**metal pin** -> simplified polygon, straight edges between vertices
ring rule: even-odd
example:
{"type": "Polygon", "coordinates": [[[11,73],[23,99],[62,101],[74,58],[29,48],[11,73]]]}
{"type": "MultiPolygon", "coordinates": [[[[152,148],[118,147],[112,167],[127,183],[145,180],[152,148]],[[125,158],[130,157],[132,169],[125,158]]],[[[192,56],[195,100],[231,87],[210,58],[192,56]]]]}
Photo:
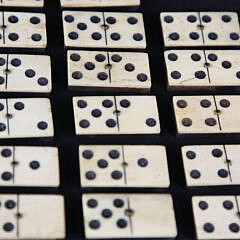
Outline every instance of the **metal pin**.
{"type": "Polygon", "coordinates": [[[120,115],[121,111],[117,110],[116,110],[112,113],[115,114],[118,116],[120,115]]]}
{"type": "Polygon", "coordinates": [[[200,24],[199,25],[198,23],[197,28],[202,29],[204,29],[204,25],[200,24]]]}
{"type": "Polygon", "coordinates": [[[7,116],[5,117],[9,119],[13,118],[13,115],[9,113],[8,113],[4,116],[7,116]]]}
{"type": "Polygon", "coordinates": [[[125,215],[129,217],[132,217],[134,213],[134,210],[130,209],[126,209],[125,211],[125,215]]]}
{"type": "Polygon", "coordinates": [[[108,30],[109,28],[109,26],[105,24],[101,25],[101,28],[105,30],[108,30]]]}
{"type": "Polygon", "coordinates": [[[109,64],[109,63],[105,65],[105,69],[111,70],[112,68],[112,64],[109,64]]]}

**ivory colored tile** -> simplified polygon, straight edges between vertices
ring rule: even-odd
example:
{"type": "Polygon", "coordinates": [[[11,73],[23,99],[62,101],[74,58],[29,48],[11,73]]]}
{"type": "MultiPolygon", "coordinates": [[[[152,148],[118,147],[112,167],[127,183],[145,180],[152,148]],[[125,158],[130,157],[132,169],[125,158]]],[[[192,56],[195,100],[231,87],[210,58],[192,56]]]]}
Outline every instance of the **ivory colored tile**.
{"type": "Polygon", "coordinates": [[[14,181],[14,185],[19,186],[35,186],[52,187],[56,187],[60,185],[59,167],[58,152],[57,148],[51,147],[20,147],[16,146],[18,147],[14,147],[14,161],[18,164],[15,166],[14,181]]]}
{"type": "Polygon", "coordinates": [[[107,24],[106,33],[106,42],[108,47],[113,48],[132,48],[145,49],[146,47],[145,31],[144,28],[143,17],[141,13],[117,13],[105,12],[104,15],[105,20],[105,24],[107,24]]]}
{"type": "Polygon", "coordinates": [[[0,123],[0,138],[7,138],[9,134],[9,124],[8,120],[6,116],[7,116],[7,108],[8,108],[6,99],[0,99],[0,120],[1,118],[0,123]]]}
{"type": "Polygon", "coordinates": [[[237,50],[169,50],[165,52],[165,59],[168,75],[168,87],[172,89],[190,88],[193,89],[193,87],[202,88],[208,88],[226,86],[240,86],[240,74],[238,61],[239,51],[237,50]],[[188,66],[186,69],[186,63],[188,66]]]}
{"type": "Polygon", "coordinates": [[[220,185],[239,185],[240,181],[238,172],[240,164],[238,158],[240,150],[240,145],[193,145],[191,146],[186,146],[182,147],[182,155],[185,169],[185,173],[188,186],[197,186],[220,185]]]}
{"type": "Polygon", "coordinates": [[[147,53],[120,52],[109,52],[109,59],[111,67],[111,86],[115,88],[127,89],[135,89],[136,91],[140,91],[149,92],[151,87],[151,76],[149,66],[149,61],[147,53]]]}
{"type": "Polygon", "coordinates": [[[14,194],[1,194],[0,197],[1,207],[0,212],[1,216],[0,223],[3,228],[0,233],[0,239],[10,239],[14,240],[21,239],[61,239],[65,238],[65,221],[64,198],[59,195],[32,195],[22,194],[18,195],[14,194]]]}
{"type": "Polygon", "coordinates": [[[133,91],[149,92],[151,85],[151,80],[149,66],[148,55],[144,53],[122,52],[88,51],[68,51],[68,84],[70,88],[78,88],[82,90],[103,90],[101,89],[112,91],[133,91]]]}
{"type": "Polygon", "coordinates": [[[0,168],[0,186],[27,186],[31,187],[35,186],[50,187],[55,187],[59,186],[59,171],[58,156],[58,152],[57,148],[49,147],[34,147],[4,146],[0,146],[0,157],[1,161],[0,168]]]}
{"type": "Polygon", "coordinates": [[[215,96],[216,101],[216,105],[219,112],[218,115],[221,128],[221,132],[226,133],[239,133],[240,131],[240,117],[238,113],[238,109],[240,102],[240,97],[238,96],[215,96]]]}
{"type": "Polygon", "coordinates": [[[218,120],[214,98],[213,96],[174,96],[173,101],[175,116],[177,128],[179,134],[184,134],[205,133],[220,133],[220,126],[218,120]]]}
{"type": "Polygon", "coordinates": [[[134,214],[132,217],[132,226],[134,230],[134,237],[146,237],[144,238],[151,237],[172,238],[176,237],[177,233],[175,218],[172,199],[169,194],[145,194],[140,196],[132,194],[134,195],[130,195],[130,208],[133,208],[134,214]]]}
{"type": "Polygon", "coordinates": [[[172,200],[170,195],[166,194],[83,194],[83,212],[86,238],[120,238],[153,237],[164,238],[171,237],[175,237],[177,233],[174,213],[172,200]]]}
{"type": "Polygon", "coordinates": [[[121,134],[156,134],[160,133],[160,127],[158,111],[156,99],[154,96],[116,96],[116,108],[118,112],[119,126],[119,130],[121,134]]]}
{"type": "Polygon", "coordinates": [[[24,0],[3,0],[0,2],[0,6],[18,7],[43,7],[44,3],[44,0],[26,0],[28,1],[24,0]]]}
{"type": "Polygon", "coordinates": [[[4,31],[4,43],[3,47],[26,48],[46,48],[47,44],[46,33],[46,28],[45,15],[41,13],[37,13],[15,12],[3,12],[4,19],[4,23],[6,27],[4,31]]]}
{"type": "Polygon", "coordinates": [[[111,87],[111,77],[110,70],[107,68],[108,64],[108,53],[103,51],[99,52],[95,51],[68,51],[68,83],[69,87],[76,87],[89,89],[106,88],[111,87]]]}
{"type": "Polygon", "coordinates": [[[160,16],[162,27],[165,46],[169,47],[178,46],[237,46],[240,44],[239,31],[239,23],[238,16],[236,12],[162,12],[160,16]]]}
{"type": "MultiPolygon", "coordinates": [[[[0,29],[0,47],[3,47],[4,41],[4,29],[0,29]]],[[[0,26],[4,25],[3,24],[3,14],[4,13],[0,12],[0,26]]]]}
{"type": "Polygon", "coordinates": [[[236,45],[240,45],[240,41],[239,34],[240,32],[238,16],[236,12],[200,12],[201,22],[204,27],[203,28],[202,33],[203,31],[204,44],[207,46],[222,46],[229,45],[227,46],[236,45]]]}
{"type": "Polygon", "coordinates": [[[8,62],[8,55],[6,54],[0,54],[0,91],[5,91],[7,86],[6,83],[7,85],[7,74],[6,70],[8,62]]]}
{"type": "Polygon", "coordinates": [[[131,222],[128,216],[125,214],[129,207],[128,205],[130,201],[128,195],[120,194],[83,194],[82,199],[84,224],[85,230],[85,236],[87,239],[92,238],[98,238],[102,239],[109,238],[123,238],[131,236],[131,222]],[[97,206],[94,205],[97,201],[97,206]],[[103,217],[105,216],[111,216],[109,217],[103,217]],[[120,225],[121,227],[117,226],[120,225]]]}
{"type": "Polygon", "coordinates": [[[94,135],[99,134],[156,134],[160,132],[160,127],[159,122],[158,111],[155,97],[151,96],[126,96],[128,97],[121,96],[113,97],[107,96],[103,97],[103,96],[94,97],[90,96],[91,97],[74,97],[73,101],[76,134],[94,135]]]}
{"type": "Polygon", "coordinates": [[[49,56],[39,55],[13,55],[8,55],[7,71],[6,76],[7,74],[7,80],[6,87],[5,91],[10,92],[51,92],[51,64],[49,56]]]}
{"type": "Polygon", "coordinates": [[[236,200],[237,200],[236,196],[196,196],[192,198],[194,218],[197,235],[198,239],[240,239],[239,224],[239,218],[238,213],[239,211],[236,200]]]}
{"type": "Polygon", "coordinates": [[[124,157],[127,164],[125,169],[127,186],[130,187],[169,187],[170,183],[169,176],[167,160],[166,150],[164,146],[154,145],[124,145],[124,157]]]}
{"type": "Polygon", "coordinates": [[[169,178],[167,162],[166,151],[164,146],[148,145],[150,146],[142,145],[80,145],[79,150],[81,185],[84,187],[168,187],[170,183],[169,178]]]}
{"type": "Polygon", "coordinates": [[[186,181],[188,186],[199,186],[220,185],[228,185],[232,184],[231,177],[231,170],[229,172],[227,159],[223,145],[196,145],[192,146],[184,146],[182,149],[182,156],[184,165],[186,181]]]}
{"type": "Polygon", "coordinates": [[[239,72],[240,66],[238,60],[240,55],[240,51],[236,50],[205,50],[206,58],[209,64],[208,68],[210,79],[210,84],[214,86],[240,86],[240,70],[239,72]]]}
{"type": "Polygon", "coordinates": [[[18,219],[19,231],[19,237],[22,239],[60,239],[65,238],[65,221],[64,200],[63,196],[57,195],[28,195],[19,195],[19,200],[18,204],[19,208],[19,213],[23,216],[18,219]]]}
{"type": "Polygon", "coordinates": [[[104,23],[104,17],[102,12],[68,11],[63,11],[63,20],[64,32],[65,46],[82,47],[92,47],[97,48],[106,47],[105,31],[103,27],[104,23]]]}
{"type": "Polygon", "coordinates": [[[79,150],[80,171],[81,181],[81,186],[84,187],[124,187],[126,183],[125,180],[126,179],[123,162],[124,163],[123,155],[124,157],[123,147],[120,145],[80,145],[79,150]]]}
{"type": "Polygon", "coordinates": [[[203,45],[203,41],[201,28],[199,27],[200,25],[199,13],[197,12],[162,12],[160,15],[161,24],[163,33],[164,42],[165,46],[169,47],[176,46],[199,46],[203,45]]]}
{"type": "Polygon", "coordinates": [[[18,212],[18,196],[14,194],[1,194],[0,197],[1,206],[0,211],[1,218],[0,219],[1,230],[0,233],[0,239],[19,239],[18,232],[19,229],[17,220],[16,215],[18,212]]]}
{"type": "Polygon", "coordinates": [[[140,0],[113,0],[115,1],[109,0],[61,0],[61,5],[64,7],[110,7],[129,6],[139,6],[140,4],[140,0]]]}
{"type": "Polygon", "coordinates": [[[221,96],[178,96],[173,98],[175,115],[176,122],[179,134],[190,133],[240,133],[240,127],[239,123],[240,119],[237,113],[240,100],[239,96],[225,95],[227,96],[221,96]]]}
{"type": "Polygon", "coordinates": [[[64,32],[65,46],[71,47],[75,47],[112,48],[127,48],[146,49],[146,44],[145,33],[142,14],[140,13],[131,13],[101,12],[72,11],[71,11],[63,11],[63,20],[64,32]]]}
{"type": "Polygon", "coordinates": [[[49,99],[43,98],[22,98],[20,99],[7,99],[8,111],[8,117],[4,117],[8,119],[8,123],[9,133],[5,137],[9,138],[13,138],[44,137],[52,137],[54,134],[53,123],[52,119],[51,108],[49,99]]]}
{"type": "Polygon", "coordinates": [[[104,97],[100,96],[101,97],[74,97],[73,100],[74,115],[75,123],[75,130],[77,135],[101,134],[118,134],[118,121],[117,116],[115,113],[115,102],[114,97],[110,97],[108,96],[104,97]]]}
{"type": "Polygon", "coordinates": [[[207,66],[205,65],[206,61],[204,51],[200,50],[169,50],[164,52],[167,70],[168,78],[168,87],[171,88],[191,87],[206,86],[210,86],[210,81],[209,79],[207,66]]]}
{"type": "Polygon", "coordinates": [[[1,146],[0,149],[0,185],[3,186],[10,186],[14,184],[14,168],[12,164],[13,160],[13,147],[6,146],[1,146]]]}

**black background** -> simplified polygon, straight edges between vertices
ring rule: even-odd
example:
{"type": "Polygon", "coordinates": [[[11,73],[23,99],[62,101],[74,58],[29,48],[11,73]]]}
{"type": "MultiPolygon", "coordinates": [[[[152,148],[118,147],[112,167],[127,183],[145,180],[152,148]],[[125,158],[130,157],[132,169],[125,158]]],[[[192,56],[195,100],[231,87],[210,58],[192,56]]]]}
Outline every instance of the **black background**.
{"type": "MultiPolygon", "coordinates": [[[[66,50],[64,46],[60,0],[45,0],[45,9],[0,8],[0,10],[46,12],[48,44],[47,49],[39,53],[34,49],[0,49],[1,53],[7,53],[50,54],[52,61],[53,92],[49,94],[36,94],[0,93],[0,98],[11,97],[50,97],[51,99],[55,131],[55,137],[51,139],[12,139],[0,140],[0,145],[25,145],[58,146],[59,150],[61,178],[61,186],[57,188],[32,188],[0,187],[0,193],[28,193],[61,194],[65,196],[66,219],[67,239],[84,239],[84,233],[81,200],[81,194],[88,192],[104,192],[159,193],[171,193],[173,197],[178,231],[178,239],[185,240],[196,239],[191,204],[192,195],[240,194],[240,186],[227,186],[190,188],[186,187],[180,149],[182,145],[195,144],[235,144],[240,143],[240,134],[229,135],[191,136],[177,137],[172,104],[172,95],[184,95],[231,94],[238,94],[238,90],[221,88],[214,92],[208,91],[181,92],[166,90],[166,73],[163,54],[164,49],[159,16],[160,12],[167,11],[238,11],[240,6],[239,0],[157,0],[143,0],[139,11],[143,13],[147,40],[147,50],[149,54],[152,82],[153,84],[151,94],[156,95],[158,104],[162,131],[160,135],[86,136],[75,136],[72,101],[72,96],[91,95],[109,95],[109,93],[99,92],[89,92],[71,91],[67,89],[66,50]],[[80,188],[79,175],[78,150],[79,144],[158,144],[167,146],[167,151],[171,185],[169,189],[131,188],[80,188]]],[[[236,47],[222,47],[226,49],[240,49],[236,47]]],[[[122,11],[134,11],[134,9],[122,9],[122,11]]],[[[115,11],[120,10],[110,8],[106,11],[115,11]]],[[[91,10],[106,10],[100,8],[91,10]]],[[[213,47],[210,49],[222,49],[213,47]]]]}

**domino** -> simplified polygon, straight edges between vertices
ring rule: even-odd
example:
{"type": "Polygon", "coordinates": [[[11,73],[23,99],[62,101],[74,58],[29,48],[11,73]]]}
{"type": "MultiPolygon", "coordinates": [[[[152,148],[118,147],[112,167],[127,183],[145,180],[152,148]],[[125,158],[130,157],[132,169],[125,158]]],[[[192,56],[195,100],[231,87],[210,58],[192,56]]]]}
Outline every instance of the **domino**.
{"type": "Polygon", "coordinates": [[[165,52],[165,59],[168,75],[168,88],[173,89],[178,89],[197,88],[209,88],[227,86],[240,86],[240,74],[238,61],[239,55],[239,51],[235,50],[171,50],[165,52]],[[186,68],[186,63],[190,67],[186,68]]]}
{"type": "Polygon", "coordinates": [[[173,99],[174,110],[177,128],[179,134],[185,134],[208,133],[240,133],[240,124],[239,126],[240,117],[236,114],[240,101],[239,96],[175,96],[173,99]]]}
{"type": "Polygon", "coordinates": [[[109,27],[106,31],[106,42],[108,47],[117,48],[134,48],[145,49],[146,47],[145,32],[144,28],[143,17],[141,13],[127,13],[115,13],[105,12],[104,15],[106,23],[109,27]]]}
{"type": "Polygon", "coordinates": [[[239,34],[240,33],[238,16],[236,12],[164,12],[160,14],[161,25],[163,32],[164,43],[166,47],[189,46],[236,46],[240,45],[240,41],[239,34]]]}
{"type": "Polygon", "coordinates": [[[204,27],[202,33],[203,33],[204,45],[209,46],[213,46],[218,45],[222,46],[227,45],[238,45],[240,44],[240,40],[239,36],[240,32],[238,14],[235,12],[201,12],[200,11],[199,16],[201,19],[201,23],[204,27]]]}
{"type": "Polygon", "coordinates": [[[230,165],[227,156],[228,154],[226,150],[227,146],[219,145],[198,145],[194,146],[184,146],[182,149],[182,156],[184,165],[185,173],[187,184],[187,186],[199,186],[220,185],[231,185],[232,183],[230,165]]]}
{"type": "Polygon", "coordinates": [[[219,133],[220,131],[219,119],[218,119],[217,115],[215,102],[213,96],[173,96],[173,103],[174,109],[177,128],[179,134],[184,134],[205,133],[219,133]]]}
{"type": "Polygon", "coordinates": [[[29,1],[23,0],[1,0],[0,5],[0,7],[6,7],[4,6],[11,7],[43,7],[44,3],[44,0],[27,0],[29,1]]]}
{"type": "Polygon", "coordinates": [[[169,187],[170,184],[167,161],[166,150],[164,146],[129,145],[80,145],[79,150],[81,185],[83,187],[165,187],[169,187]]]}
{"type": "Polygon", "coordinates": [[[116,1],[108,0],[61,0],[61,5],[64,7],[112,7],[135,6],[139,6],[140,4],[140,0],[114,0],[116,1]]]}
{"type": "Polygon", "coordinates": [[[52,137],[54,134],[53,124],[51,111],[51,107],[49,99],[43,98],[22,98],[18,99],[0,99],[0,138],[18,138],[41,137],[52,137]]]}
{"type": "Polygon", "coordinates": [[[46,31],[46,24],[45,15],[41,13],[37,13],[15,12],[1,12],[2,19],[0,23],[2,26],[0,33],[1,43],[0,47],[5,48],[5,47],[10,48],[46,48],[47,44],[46,31]]]}
{"type": "Polygon", "coordinates": [[[117,52],[77,51],[68,51],[68,86],[71,88],[76,88],[88,90],[130,91],[149,92],[151,87],[151,79],[149,65],[148,55],[144,53],[117,52]]]}
{"type": "Polygon", "coordinates": [[[211,83],[212,85],[221,86],[239,86],[240,78],[240,73],[239,68],[240,66],[238,62],[238,57],[240,56],[240,52],[235,50],[205,50],[206,57],[208,64],[207,63],[211,83]]]}
{"type": "Polygon", "coordinates": [[[58,149],[54,147],[35,147],[13,146],[2,146],[0,149],[0,159],[1,163],[0,168],[0,186],[14,186],[49,187],[55,187],[59,186],[60,177],[59,174],[58,149]]]}
{"type": "Polygon", "coordinates": [[[40,92],[47,93],[51,92],[52,87],[51,86],[51,64],[49,56],[39,55],[28,55],[6,54],[0,54],[0,91],[5,92],[40,92]]]}
{"type": "Polygon", "coordinates": [[[195,146],[186,146],[182,147],[182,156],[184,165],[186,180],[188,186],[198,186],[221,185],[236,185],[240,184],[240,179],[238,174],[240,166],[238,159],[240,151],[240,145],[197,145],[195,146]]]}
{"type": "Polygon", "coordinates": [[[164,53],[167,70],[168,82],[168,88],[173,89],[192,87],[210,86],[211,85],[208,72],[204,51],[200,50],[169,50],[164,53]]]}
{"type": "Polygon", "coordinates": [[[18,194],[20,195],[12,194],[1,194],[0,197],[1,206],[0,210],[1,218],[0,223],[2,227],[0,233],[0,239],[11,239],[15,240],[20,239],[61,239],[65,238],[65,221],[64,200],[63,196],[57,195],[36,195],[18,194]]]}
{"type": "Polygon", "coordinates": [[[197,234],[198,239],[240,239],[239,212],[239,196],[194,196],[192,199],[193,210],[194,216],[195,226],[197,234]]]}
{"type": "Polygon", "coordinates": [[[156,100],[154,96],[89,96],[85,97],[74,97],[73,102],[75,126],[76,135],[88,135],[111,134],[156,134],[160,133],[160,126],[157,105],[156,100]]]}
{"type": "Polygon", "coordinates": [[[82,200],[85,231],[85,236],[87,239],[92,238],[104,239],[115,238],[162,238],[175,237],[177,233],[174,213],[172,200],[170,195],[166,194],[90,194],[83,194],[82,200]]]}
{"type": "Polygon", "coordinates": [[[146,49],[146,43],[144,26],[142,14],[140,13],[125,13],[103,12],[67,11],[63,11],[63,18],[64,38],[66,47],[101,48],[125,48],[146,49]]]}
{"type": "Polygon", "coordinates": [[[196,12],[163,12],[161,13],[160,14],[160,18],[163,35],[164,42],[165,46],[169,47],[178,46],[199,46],[203,45],[202,33],[201,31],[199,18],[199,14],[196,12]],[[182,30],[179,32],[180,28],[182,30]]]}

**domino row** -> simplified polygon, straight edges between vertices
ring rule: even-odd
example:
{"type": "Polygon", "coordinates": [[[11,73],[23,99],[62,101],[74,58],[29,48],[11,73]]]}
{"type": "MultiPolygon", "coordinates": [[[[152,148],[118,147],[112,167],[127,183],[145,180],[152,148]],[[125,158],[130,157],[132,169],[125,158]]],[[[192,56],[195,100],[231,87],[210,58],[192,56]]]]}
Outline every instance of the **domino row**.
{"type": "MultiPolygon", "coordinates": [[[[77,135],[122,134],[159,134],[161,130],[157,104],[156,100],[154,96],[84,96],[82,97],[73,97],[73,103],[75,130],[77,135]]],[[[240,133],[240,118],[237,113],[240,102],[240,96],[177,96],[173,97],[173,104],[178,134],[198,134],[221,133],[240,133]]],[[[46,98],[24,98],[20,99],[0,99],[0,138],[53,137],[54,133],[51,109],[50,101],[46,98]]]]}
{"type": "MultiPolygon", "coordinates": [[[[84,218],[85,234],[86,238],[110,238],[147,237],[175,237],[177,233],[175,220],[172,200],[170,195],[152,194],[84,194],[82,197],[82,205],[84,213],[84,218]],[[148,213],[147,218],[144,216],[148,213]],[[162,208],[163,204],[166,207],[162,208]],[[147,227],[144,230],[143,226],[147,227]]],[[[0,194],[0,214],[5,218],[1,218],[0,239],[4,240],[9,239],[15,240],[20,239],[65,239],[65,221],[64,200],[62,196],[58,195],[47,195],[5,194],[0,194]]]]}
{"type": "MultiPolygon", "coordinates": [[[[166,152],[165,147],[161,146],[123,145],[81,145],[79,149],[80,178],[82,187],[168,187],[170,184],[169,178],[166,152]],[[148,176],[147,180],[142,176],[148,176]]],[[[40,187],[57,187],[60,185],[59,178],[59,166],[58,151],[56,147],[38,147],[16,146],[0,146],[0,186],[17,186],[40,187]]]]}
{"type": "MultiPolygon", "coordinates": [[[[126,13],[111,13],[67,11],[63,11],[63,18],[65,46],[82,47],[99,47],[138,48],[145,48],[146,44],[145,40],[142,16],[137,13],[133,15],[126,13]],[[126,28],[128,31],[124,31],[126,28]]],[[[227,46],[236,46],[240,45],[240,32],[238,15],[234,12],[191,12],[173,13],[161,13],[161,21],[165,46],[227,46]],[[181,32],[177,30],[181,28],[181,32]]]]}
{"type": "MultiPolygon", "coordinates": [[[[170,184],[166,151],[165,146],[155,145],[80,145],[79,150],[80,180],[82,187],[148,187],[167,188],[170,184]]],[[[0,159],[1,163],[0,170],[0,186],[56,187],[60,185],[59,178],[59,169],[58,150],[54,147],[37,147],[15,146],[0,146],[0,159]]],[[[240,179],[239,174],[240,164],[238,158],[240,151],[240,145],[196,145],[182,147],[182,157],[184,165],[187,186],[194,187],[199,186],[234,185],[240,185],[240,179]]]]}
{"type": "Polygon", "coordinates": [[[1,0],[0,5],[0,7],[40,7],[42,8],[44,4],[44,0],[27,0],[29,1],[23,0],[1,0]]]}
{"type": "MultiPolygon", "coordinates": [[[[63,19],[64,41],[66,47],[97,48],[119,48],[146,49],[146,40],[142,13],[93,12],[81,11],[63,11],[63,19]]],[[[237,13],[231,12],[208,12],[198,13],[194,12],[192,13],[161,13],[161,20],[165,44],[167,46],[236,46],[240,45],[239,31],[239,23],[237,13]],[[176,32],[179,28],[183,29],[180,33],[176,32]]],[[[45,15],[40,13],[12,12],[0,12],[0,24],[1,28],[0,35],[0,47],[31,48],[45,48],[47,45],[45,15]],[[27,25],[28,31],[25,31],[27,25]]]]}
{"type": "Polygon", "coordinates": [[[125,7],[135,6],[139,6],[140,4],[140,0],[113,0],[115,1],[109,0],[61,0],[61,3],[62,7],[120,7],[127,6],[125,7]]]}
{"type": "MultiPolygon", "coordinates": [[[[83,194],[82,199],[82,203],[85,233],[86,239],[101,238],[110,239],[117,238],[140,238],[144,237],[153,238],[172,238],[176,237],[177,233],[173,203],[170,195],[166,194],[83,194]]],[[[15,194],[0,194],[0,213],[5,217],[1,221],[0,239],[62,239],[66,237],[65,224],[64,197],[58,195],[37,195],[15,194]]],[[[240,201],[239,196],[233,196],[193,196],[192,202],[197,239],[240,239],[239,209],[240,201]]]]}
{"type": "MultiPolygon", "coordinates": [[[[145,146],[141,145],[125,145],[121,146],[115,145],[81,145],[79,148],[79,154],[81,185],[83,187],[153,187],[164,188],[169,187],[170,183],[169,179],[167,159],[165,147],[154,145],[145,146]]],[[[195,145],[193,146],[185,146],[181,148],[185,172],[187,186],[192,187],[198,186],[229,185],[240,185],[240,179],[239,175],[240,165],[239,159],[240,149],[240,145],[195,145]]]]}
{"type": "MultiPolygon", "coordinates": [[[[83,194],[83,209],[85,232],[85,237],[91,239],[102,238],[106,239],[111,238],[128,238],[132,237],[163,238],[174,238],[177,234],[171,197],[169,195],[155,194],[146,194],[142,195],[138,194],[83,194]]],[[[239,209],[240,201],[240,196],[193,196],[192,202],[197,239],[240,239],[239,209]]]]}
{"type": "MultiPolygon", "coordinates": [[[[97,51],[79,51],[73,50],[67,52],[68,78],[68,86],[70,89],[85,90],[95,90],[137,92],[149,92],[151,88],[151,78],[148,55],[145,53],[121,52],[97,51]]],[[[240,55],[238,50],[171,50],[165,52],[165,58],[168,75],[168,85],[169,89],[190,89],[226,87],[240,87],[240,66],[238,59],[240,55]],[[186,63],[190,66],[188,68],[184,67],[186,63]]],[[[51,92],[52,87],[51,72],[51,61],[49,56],[43,55],[0,54],[0,92],[51,92]]]]}
{"type": "MultiPolygon", "coordinates": [[[[154,96],[118,96],[116,97],[110,96],[108,97],[74,97],[73,102],[76,134],[86,135],[87,134],[152,134],[156,134],[160,132],[160,127],[157,104],[154,96]],[[142,106],[145,106],[143,111],[142,106]]],[[[46,137],[54,137],[54,131],[50,101],[46,98],[26,98],[14,99],[0,99],[0,138],[13,138],[46,137]]]]}
{"type": "MultiPolygon", "coordinates": [[[[63,11],[64,34],[65,44],[66,46],[102,48],[138,48],[145,49],[146,47],[145,33],[142,14],[138,13],[113,13],[109,12],[105,13],[101,12],[87,12],[63,11]]],[[[0,47],[17,48],[46,48],[47,44],[46,31],[46,25],[45,14],[39,13],[13,12],[4,12],[0,12],[0,47]],[[25,30],[27,26],[28,31],[25,30]]]]}
{"type": "MultiPolygon", "coordinates": [[[[151,89],[151,80],[148,57],[146,53],[117,52],[89,51],[78,51],[68,51],[67,57],[68,65],[68,84],[69,88],[74,88],[84,90],[102,90],[100,89],[115,91],[113,90],[147,92],[151,89]]],[[[168,75],[168,85],[169,89],[191,89],[226,87],[240,87],[240,65],[238,62],[240,55],[240,51],[236,50],[170,50],[165,52],[165,59],[168,75]],[[189,66],[186,69],[186,64],[189,66]]]]}
{"type": "Polygon", "coordinates": [[[239,33],[240,35],[239,21],[237,12],[164,12],[160,14],[160,17],[163,34],[164,43],[166,47],[195,46],[236,46],[240,44],[240,40],[239,33]]]}
{"type": "MultiPolygon", "coordinates": [[[[157,105],[153,96],[129,96],[101,97],[74,97],[73,102],[76,134],[84,135],[107,134],[140,134],[149,133],[156,134],[160,132],[160,126],[158,114],[157,105]]],[[[234,96],[177,96],[173,97],[173,104],[178,134],[196,134],[231,133],[240,133],[240,118],[238,113],[238,109],[240,102],[240,95],[234,96]]]]}
{"type": "MultiPolygon", "coordinates": [[[[108,0],[61,0],[61,3],[62,7],[110,7],[129,6],[139,6],[140,4],[140,0],[114,0],[116,1],[108,0]]],[[[44,3],[44,0],[27,0],[29,1],[23,0],[1,0],[0,5],[2,7],[8,6],[9,7],[43,7],[44,3]]]]}

